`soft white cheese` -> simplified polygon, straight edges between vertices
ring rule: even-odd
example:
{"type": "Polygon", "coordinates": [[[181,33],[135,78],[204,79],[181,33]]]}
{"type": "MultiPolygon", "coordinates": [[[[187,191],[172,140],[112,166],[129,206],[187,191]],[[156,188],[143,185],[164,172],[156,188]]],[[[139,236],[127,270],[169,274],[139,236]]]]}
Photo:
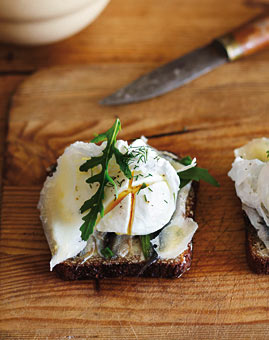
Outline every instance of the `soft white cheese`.
{"type": "Polygon", "coordinates": [[[188,245],[191,241],[195,232],[198,228],[198,224],[191,218],[186,218],[185,215],[186,205],[186,201],[190,190],[191,182],[180,191],[178,197],[176,210],[171,220],[167,226],[162,230],[158,236],[150,242],[161,259],[170,259],[175,258],[185,250],[187,249],[188,245]]]}
{"type": "Polygon", "coordinates": [[[247,159],[249,160],[254,159],[258,159],[264,162],[268,162],[268,155],[267,151],[269,150],[269,138],[268,138],[262,137],[264,138],[257,138],[252,140],[245,145],[239,148],[234,151],[236,157],[242,157],[243,159],[247,159]]]}
{"type": "Polygon", "coordinates": [[[98,156],[103,149],[93,144],[86,144],[81,142],[77,142],[66,148],[64,153],[57,161],[57,170],[52,177],[48,177],[44,184],[40,197],[38,208],[40,209],[41,217],[44,229],[52,255],[51,264],[51,269],[57,264],[68,258],[76,255],[86,246],[86,242],[81,240],[81,232],[79,229],[82,223],[81,216],[79,210],[84,201],[96,191],[98,187],[94,186],[92,191],[88,185],[84,185],[88,175],[78,170],[83,161],[83,158],[88,158],[94,156],[98,156]]]}
{"type": "Polygon", "coordinates": [[[235,150],[235,159],[233,163],[232,168],[228,174],[235,182],[236,193],[242,202],[244,210],[248,216],[253,226],[258,230],[258,234],[268,248],[269,242],[269,192],[269,160],[267,151],[269,150],[269,138],[261,138],[259,139],[255,139],[244,146],[235,150]]]}

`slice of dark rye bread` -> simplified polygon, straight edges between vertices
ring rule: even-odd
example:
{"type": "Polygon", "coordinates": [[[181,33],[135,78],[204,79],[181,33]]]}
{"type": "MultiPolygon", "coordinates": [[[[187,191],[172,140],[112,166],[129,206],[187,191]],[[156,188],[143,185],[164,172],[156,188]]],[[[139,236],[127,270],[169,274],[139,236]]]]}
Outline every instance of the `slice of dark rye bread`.
{"type": "Polygon", "coordinates": [[[269,251],[259,237],[258,237],[256,229],[254,228],[245,212],[243,212],[245,221],[246,229],[246,250],[247,260],[250,267],[255,273],[260,274],[269,274],[269,251]]]}
{"type": "MultiPolygon", "coordinates": [[[[176,258],[164,260],[159,259],[144,269],[147,261],[143,260],[136,256],[130,257],[118,257],[107,260],[99,256],[92,257],[85,261],[82,258],[78,257],[71,258],[55,266],[53,270],[58,274],[61,279],[66,280],[77,280],[103,278],[107,278],[129,276],[136,276],[162,278],[178,278],[185,272],[190,269],[192,257],[192,243],[190,242],[187,249],[176,258]]],[[[194,217],[198,189],[199,183],[193,181],[186,203],[186,217],[194,217]]]]}

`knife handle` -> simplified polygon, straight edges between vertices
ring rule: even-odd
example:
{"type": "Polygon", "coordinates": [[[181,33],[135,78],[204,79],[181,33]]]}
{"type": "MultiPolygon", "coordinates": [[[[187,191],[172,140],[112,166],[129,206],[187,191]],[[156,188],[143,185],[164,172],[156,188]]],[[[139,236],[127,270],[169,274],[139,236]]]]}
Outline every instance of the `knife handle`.
{"type": "Polygon", "coordinates": [[[269,14],[265,14],[267,15],[260,16],[249,22],[241,26],[235,30],[215,40],[217,40],[225,49],[230,62],[241,57],[249,55],[254,53],[259,50],[263,49],[265,47],[269,46],[269,14]]]}

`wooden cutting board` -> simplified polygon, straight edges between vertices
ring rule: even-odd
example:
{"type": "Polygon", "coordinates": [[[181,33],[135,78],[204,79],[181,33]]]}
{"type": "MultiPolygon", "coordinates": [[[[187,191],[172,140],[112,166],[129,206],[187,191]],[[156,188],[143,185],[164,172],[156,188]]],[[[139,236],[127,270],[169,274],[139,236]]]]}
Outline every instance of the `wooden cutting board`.
{"type": "Polygon", "coordinates": [[[161,97],[143,103],[119,107],[103,107],[98,105],[98,100],[144,72],[151,69],[156,65],[120,64],[43,69],[25,81],[17,90],[10,106],[2,196],[1,233],[1,289],[0,338],[5,339],[224,339],[264,339],[268,336],[269,324],[269,303],[268,276],[256,276],[249,269],[246,262],[244,225],[239,201],[235,195],[233,182],[226,176],[233,160],[233,149],[256,137],[269,136],[268,116],[269,112],[269,61],[261,61],[255,57],[224,66],[180,89],[161,97]],[[181,278],[173,280],[133,278],[109,279],[100,281],[100,290],[97,290],[93,281],[65,282],[49,271],[50,253],[44,236],[36,207],[41,187],[46,175],[46,167],[53,163],[68,144],[77,140],[89,141],[95,132],[102,132],[112,125],[116,117],[120,117],[123,128],[120,138],[130,139],[145,135],[152,146],[184,155],[196,156],[201,167],[208,168],[221,184],[220,189],[201,183],[196,215],[199,226],[194,242],[194,256],[191,270],[181,278]]]}

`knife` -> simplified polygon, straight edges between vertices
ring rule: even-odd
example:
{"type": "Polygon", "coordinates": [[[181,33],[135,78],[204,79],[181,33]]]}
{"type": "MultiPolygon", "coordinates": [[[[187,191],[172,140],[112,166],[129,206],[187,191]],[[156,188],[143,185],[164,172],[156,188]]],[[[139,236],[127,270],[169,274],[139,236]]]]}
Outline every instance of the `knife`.
{"type": "Polygon", "coordinates": [[[231,32],[213,40],[210,44],[195,50],[156,69],[149,73],[144,75],[128,85],[120,89],[116,92],[100,101],[101,105],[115,105],[126,104],[145,100],[162,95],[181,86],[227,62],[230,62],[253,53],[269,45],[269,14],[267,13],[254,19],[231,32]]]}

